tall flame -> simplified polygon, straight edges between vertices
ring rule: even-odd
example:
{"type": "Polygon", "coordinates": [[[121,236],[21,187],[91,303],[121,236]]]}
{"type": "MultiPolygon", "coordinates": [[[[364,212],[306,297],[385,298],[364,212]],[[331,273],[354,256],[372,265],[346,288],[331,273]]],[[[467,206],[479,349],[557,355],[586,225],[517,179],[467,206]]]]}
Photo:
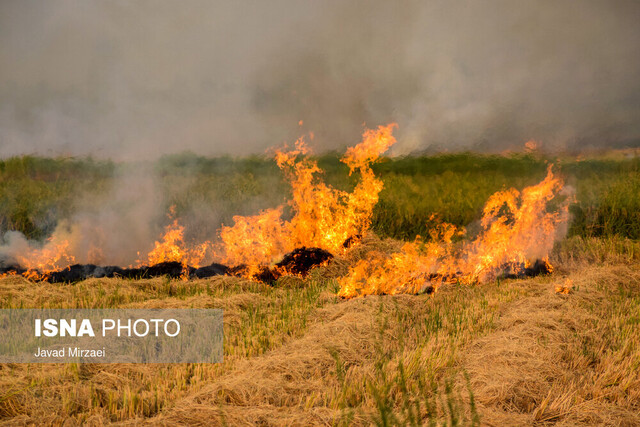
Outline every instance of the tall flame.
{"type": "Polygon", "coordinates": [[[490,281],[507,268],[516,272],[530,265],[533,260],[542,259],[548,262],[548,257],[562,225],[568,221],[569,198],[560,202],[557,211],[548,211],[550,201],[556,198],[563,187],[562,180],[553,174],[550,165],[545,179],[538,184],[524,189],[520,192],[514,189],[498,192],[491,196],[485,205],[481,222],[483,229],[474,240],[455,245],[452,240],[455,235],[462,235],[465,230],[458,230],[451,224],[441,224],[439,229],[433,232],[429,243],[425,243],[419,238],[414,242],[405,244],[401,251],[388,255],[377,252],[356,264],[345,277],[338,279],[341,286],[339,295],[347,298],[362,295],[377,294],[415,293],[430,287],[437,288],[440,283],[450,281],[469,283],[490,281]]]}
{"type": "Polygon", "coordinates": [[[558,227],[568,220],[568,198],[555,213],[547,210],[549,202],[556,197],[563,187],[563,181],[553,174],[550,165],[545,179],[538,184],[524,189],[520,192],[514,189],[498,192],[491,196],[484,207],[482,221],[483,231],[476,240],[466,246],[464,259],[461,263],[460,269],[466,273],[469,281],[478,280],[483,281],[491,279],[497,268],[507,265],[516,270],[521,265],[528,266],[531,261],[537,259],[547,259],[557,237],[558,227]]]}
{"type": "Polygon", "coordinates": [[[248,217],[235,216],[233,226],[223,226],[220,233],[225,255],[224,262],[231,264],[255,266],[262,264],[270,264],[285,253],[302,246],[317,247],[336,253],[342,252],[345,241],[360,235],[369,228],[373,210],[383,185],[381,180],[376,178],[370,166],[396,141],[391,132],[397,125],[393,123],[374,130],[365,130],[361,143],[349,149],[341,161],[349,166],[350,173],[360,172],[360,180],[352,192],[341,191],[328,186],[316,176],[321,171],[316,162],[306,156],[308,150],[303,139],[298,140],[293,151],[277,151],[275,158],[278,165],[284,172],[292,187],[292,198],[289,203],[294,214],[291,220],[287,221],[282,218],[283,206],[248,217]]]}

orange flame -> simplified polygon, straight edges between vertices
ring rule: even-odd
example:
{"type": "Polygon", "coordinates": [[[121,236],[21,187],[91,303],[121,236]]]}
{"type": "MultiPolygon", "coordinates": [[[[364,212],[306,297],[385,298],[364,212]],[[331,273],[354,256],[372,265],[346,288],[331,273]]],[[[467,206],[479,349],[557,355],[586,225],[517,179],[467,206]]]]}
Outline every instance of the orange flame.
{"type": "Polygon", "coordinates": [[[449,224],[443,224],[432,235],[432,241],[425,244],[418,238],[415,242],[405,244],[400,252],[389,255],[377,253],[369,259],[360,261],[347,275],[339,280],[341,287],[339,295],[346,298],[363,295],[378,294],[416,293],[430,286],[436,290],[440,283],[456,281],[464,283],[485,282],[493,279],[507,267],[517,272],[536,259],[548,260],[548,256],[559,233],[560,226],[568,221],[568,198],[562,202],[556,212],[548,212],[549,202],[555,198],[563,187],[562,181],[554,175],[549,166],[546,178],[538,184],[524,189],[521,193],[514,189],[498,192],[490,197],[484,208],[482,222],[483,230],[474,241],[463,242],[457,250],[451,239],[465,232],[449,224]]]}
{"type": "Polygon", "coordinates": [[[61,238],[55,234],[41,247],[30,247],[23,252],[19,254],[14,255],[16,262],[28,271],[23,275],[32,280],[39,280],[47,273],[66,267],[75,263],[75,258],[70,252],[70,243],[68,239],[61,238]]]}
{"type": "Polygon", "coordinates": [[[282,219],[283,206],[268,210],[254,216],[234,217],[234,226],[223,226],[220,232],[224,254],[224,262],[237,265],[242,264],[254,267],[261,264],[270,264],[285,253],[302,246],[323,248],[333,253],[342,252],[345,240],[360,235],[369,228],[373,209],[378,200],[378,195],[384,185],[376,177],[369,166],[396,141],[391,132],[397,125],[393,123],[386,126],[379,126],[377,130],[365,130],[362,143],[349,149],[341,161],[349,166],[350,174],[356,171],[360,172],[360,180],[351,193],[334,189],[318,179],[317,174],[322,172],[316,162],[304,156],[309,152],[302,138],[297,141],[294,150],[276,152],[275,160],[291,183],[293,196],[289,203],[294,213],[290,222],[282,219]]]}
{"type": "Polygon", "coordinates": [[[361,260],[352,268],[347,276],[339,279],[341,287],[338,296],[349,298],[361,295],[415,293],[426,290],[430,286],[435,288],[439,285],[438,281],[431,280],[437,277],[444,278],[453,268],[454,254],[453,237],[464,234],[464,229],[459,229],[452,224],[442,223],[431,232],[431,241],[425,243],[419,235],[414,242],[406,242],[400,251],[389,255],[379,252],[368,254],[368,258],[361,260]]]}
{"type": "MultiPolygon", "coordinates": [[[[176,218],[173,222],[165,227],[165,231],[161,241],[156,241],[154,247],[148,254],[148,265],[152,265],[164,262],[179,262],[186,266],[199,267],[211,245],[208,241],[194,247],[187,247],[184,241],[184,226],[180,225],[176,218]]],[[[175,214],[175,207],[171,206],[169,217],[172,218],[175,214]]],[[[141,260],[138,264],[144,264],[141,260]]]]}
{"type": "Polygon", "coordinates": [[[547,208],[550,201],[555,198],[563,187],[563,183],[561,179],[553,175],[550,165],[545,179],[538,184],[524,189],[521,193],[514,189],[499,192],[490,197],[483,211],[482,225],[484,229],[477,239],[465,248],[465,260],[461,266],[461,270],[465,271],[470,281],[476,280],[485,281],[491,279],[497,268],[506,264],[516,269],[522,265],[527,266],[534,259],[547,259],[557,237],[557,228],[568,220],[568,199],[562,204],[557,212],[548,212],[547,208]]]}
{"type": "MultiPolygon", "coordinates": [[[[400,251],[390,254],[375,251],[353,266],[347,275],[339,279],[341,297],[352,297],[371,294],[414,293],[436,289],[440,284],[450,282],[472,283],[490,281],[507,268],[514,273],[527,267],[536,259],[547,260],[561,229],[568,219],[569,197],[558,202],[557,197],[563,188],[563,181],[554,175],[550,166],[544,181],[519,191],[512,189],[498,192],[490,197],[483,209],[482,230],[472,241],[457,241],[466,231],[444,222],[432,230],[429,241],[418,238],[413,242],[405,243],[400,251]],[[554,211],[549,210],[552,201],[558,206],[554,211]]],[[[302,138],[297,141],[293,150],[276,152],[275,160],[291,184],[292,197],[289,203],[294,216],[289,220],[283,219],[284,206],[266,210],[255,216],[234,216],[234,226],[222,226],[220,233],[221,243],[215,247],[224,263],[237,266],[246,265],[245,274],[252,277],[263,265],[271,265],[286,253],[301,246],[322,248],[336,255],[346,250],[346,242],[356,240],[370,228],[373,210],[384,184],[374,175],[371,165],[396,141],[392,133],[397,124],[393,123],[373,130],[364,130],[362,143],[348,149],[341,161],[349,167],[349,174],[358,173],[359,181],[351,193],[329,187],[318,176],[322,171],[314,160],[307,157],[308,150],[302,138]]],[[[166,262],[179,262],[184,266],[198,267],[214,247],[210,242],[188,247],[184,240],[184,227],[174,218],[176,210],[172,206],[169,217],[172,221],[165,229],[162,237],[148,254],[146,263],[150,265],[166,262]]],[[[15,260],[28,271],[25,276],[36,279],[49,272],[75,263],[68,238],[54,234],[42,248],[27,247],[15,260]]],[[[90,250],[89,259],[103,258],[98,250],[90,250]]]]}
{"type": "Polygon", "coordinates": [[[282,206],[275,209],[269,209],[256,216],[234,216],[233,219],[235,223],[233,227],[221,227],[220,236],[224,245],[225,257],[224,262],[234,265],[247,265],[246,276],[253,276],[259,269],[259,265],[272,263],[281,255],[291,250],[291,243],[287,239],[288,234],[282,219],[282,206]]]}
{"type": "Polygon", "coordinates": [[[555,285],[555,293],[558,294],[568,295],[572,293],[574,288],[572,279],[567,278],[562,284],[559,284],[555,285]]]}

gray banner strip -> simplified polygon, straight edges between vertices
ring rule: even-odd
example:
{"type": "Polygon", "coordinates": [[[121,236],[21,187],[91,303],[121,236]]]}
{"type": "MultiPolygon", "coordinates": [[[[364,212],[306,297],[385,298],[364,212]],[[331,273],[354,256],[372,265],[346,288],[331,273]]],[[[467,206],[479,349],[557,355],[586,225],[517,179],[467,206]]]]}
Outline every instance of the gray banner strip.
{"type": "Polygon", "coordinates": [[[223,361],[223,311],[219,309],[0,309],[0,363],[52,363],[69,362],[92,363],[217,363],[223,361]]]}

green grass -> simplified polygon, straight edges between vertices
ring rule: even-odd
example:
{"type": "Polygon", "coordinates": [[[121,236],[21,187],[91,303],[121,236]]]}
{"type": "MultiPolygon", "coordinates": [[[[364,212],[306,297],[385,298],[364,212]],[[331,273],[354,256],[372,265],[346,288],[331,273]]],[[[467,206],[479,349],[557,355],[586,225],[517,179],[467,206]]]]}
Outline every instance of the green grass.
{"type": "Polygon", "coordinates": [[[78,194],[89,189],[94,192],[100,191],[113,174],[114,166],[111,162],[100,162],[89,159],[73,159],[65,158],[51,159],[28,156],[0,160],[0,231],[17,230],[32,239],[42,239],[52,232],[59,219],[71,216],[74,211],[74,203],[78,194]]]}
{"type": "MultiPolygon", "coordinates": [[[[441,220],[465,227],[478,220],[485,201],[493,192],[512,187],[519,188],[539,182],[544,176],[548,163],[554,163],[568,185],[575,190],[576,202],[571,206],[572,220],[569,235],[586,237],[617,236],[640,240],[640,158],[614,160],[607,158],[584,160],[569,158],[549,158],[518,154],[507,156],[462,153],[446,155],[385,159],[374,166],[375,173],[383,179],[385,186],[375,207],[372,227],[379,235],[410,240],[417,235],[427,235],[431,225],[428,220],[433,213],[441,220]]],[[[207,158],[188,153],[160,158],[154,166],[165,209],[174,204],[178,217],[189,218],[200,217],[199,228],[210,240],[221,223],[230,224],[234,215],[249,215],[286,202],[290,190],[273,160],[257,156],[242,158],[207,158]],[[202,212],[208,212],[205,227],[202,231],[202,212]]],[[[34,239],[41,239],[49,235],[59,220],[71,217],[79,208],[77,203],[85,194],[105,193],[119,172],[136,166],[131,164],[119,165],[87,159],[51,159],[26,156],[0,161],[0,231],[17,230],[34,239]]],[[[349,177],[347,167],[339,162],[338,154],[328,154],[317,159],[326,181],[337,188],[348,190],[357,183],[357,176],[349,177]]]]}

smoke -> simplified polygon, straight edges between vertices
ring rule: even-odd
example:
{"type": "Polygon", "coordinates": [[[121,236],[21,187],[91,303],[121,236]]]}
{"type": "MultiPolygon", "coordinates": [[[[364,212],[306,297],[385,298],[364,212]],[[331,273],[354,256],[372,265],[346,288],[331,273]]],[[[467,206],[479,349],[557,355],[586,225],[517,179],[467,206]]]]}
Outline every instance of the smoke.
{"type": "Polygon", "coordinates": [[[137,164],[135,168],[126,168],[118,172],[111,184],[111,189],[104,195],[97,199],[90,194],[86,195],[77,212],[72,218],[59,224],[53,235],[54,239],[57,233],[62,233],[72,244],[71,250],[77,262],[107,265],[130,265],[139,259],[145,260],[148,252],[153,246],[154,239],[158,238],[160,229],[159,224],[163,214],[162,195],[156,183],[157,179],[151,165],[137,164]]]}
{"type": "Polygon", "coordinates": [[[361,0],[310,2],[279,0],[267,2],[145,1],[128,2],[60,0],[46,2],[11,0],[0,3],[0,157],[30,153],[49,155],[91,155],[119,160],[144,159],[187,150],[205,155],[258,153],[311,129],[316,134],[315,145],[333,150],[358,141],[363,126],[399,122],[397,153],[429,149],[452,150],[465,149],[502,150],[535,138],[548,148],[636,146],[640,140],[640,3],[632,0],[595,1],[412,1],[390,2],[361,0]]]}
{"type": "Polygon", "coordinates": [[[49,238],[42,242],[29,240],[19,231],[7,231],[0,240],[0,264],[20,264],[24,267],[43,268],[64,267],[75,262],[125,266],[135,264],[139,259],[144,261],[155,240],[159,236],[164,213],[162,206],[163,198],[156,183],[158,179],[151,165],[137,162],[135,165],[126,165],[120,168],[109,182],[111,187],[102,193],[96,194],[89,193],[77,195],[74,205],[75,212],[71,218],[60,218],[49,238]],[[40,259],[46,264],[38,265],[40,259]]]}

